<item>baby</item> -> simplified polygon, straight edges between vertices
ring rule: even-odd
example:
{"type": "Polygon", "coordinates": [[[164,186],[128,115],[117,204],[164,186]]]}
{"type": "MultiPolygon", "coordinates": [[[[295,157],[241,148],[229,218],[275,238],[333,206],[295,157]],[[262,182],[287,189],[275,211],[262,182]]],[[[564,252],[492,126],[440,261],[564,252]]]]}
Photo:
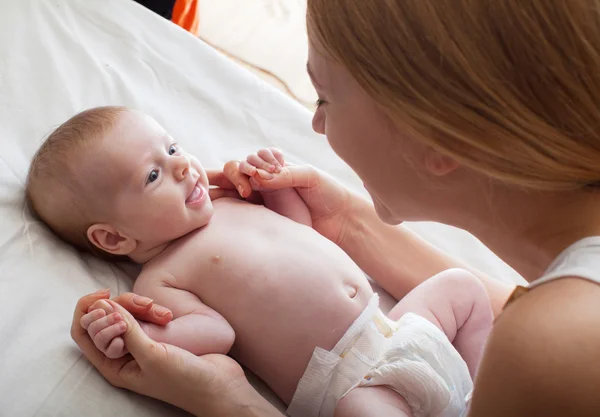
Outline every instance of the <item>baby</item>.
{"type": "MultiPolygon", "coordinates": [[[[493,317],[487,296],[478,280],[462,270],[447,271],[419,285],[385,316],[365,275],[341,249],[312,229],[308,208],[295,189],[262,190],[264,206],[232,198],[210,199],[208,177],[197,159],[184,151],[154,119],[140,112],[121,107],[100,107],[81,112],[56,129],[47,139],[32,161],[27,184],[27,198],[33,210],[55,233],[71,244],[115,257],[126,257],[143,266],[132,290],[172,310],[174,320],[165,327],[144,323],[144,331],[154,340],[176,345],[196,354],[228,353],[264,380],[289,407],[290,416],[349,416],[368,405],[362,416],[452,416],[461,415],[493,317]]],[[[98,348],[112,359],[126,354],[121,336],[125,327],[117,313],[107,315],[99,308],[88,313],[81,321],[98,348]]],[[[283,156],[277,150],[262,150],[242,164],[243,173],[252,175],[254,185],[284,166],[283,156]]]]}

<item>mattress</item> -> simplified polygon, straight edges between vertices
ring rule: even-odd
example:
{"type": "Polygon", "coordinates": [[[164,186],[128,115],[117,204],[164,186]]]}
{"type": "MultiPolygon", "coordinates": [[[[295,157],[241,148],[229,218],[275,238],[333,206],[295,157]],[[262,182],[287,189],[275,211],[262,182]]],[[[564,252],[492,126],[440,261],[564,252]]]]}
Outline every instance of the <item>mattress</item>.
{"type": "MultiPolygon", "coordinates": [[[[347,186],[364,193],[358,178],[329,148],[325,139],[312,132],[309,111],[229,60],[185,31],[129,0],[0,0],[0,318],[0,416],[182,416],[186,413],[162,403],[110,386],[83,357],[68,333],[76,299],[85,294],[108,286],[114,294],[130,290],[137,269],[127,264],[111,264],[80,253],[59,240],[42,225],[31,218],[24,206],[23,189],[30,160],[46,135],[74,113],[93,106],[112,104],[127,105],[151,114],[186,148],[197,156],[206,167],[219,167],[227,160],[241,157],[262,147],[275,146],[282,148],[291,162],[312,164],[332,174],[347,186]]],[[[491,275],[509,282],[521,282],[519,277],[473,237],[460,230],[432,223],[408,225],[436,245],[491,275]]],[[[277,404],[271,392],[257,381],[253,380],[262,393],[277,404]]]]}

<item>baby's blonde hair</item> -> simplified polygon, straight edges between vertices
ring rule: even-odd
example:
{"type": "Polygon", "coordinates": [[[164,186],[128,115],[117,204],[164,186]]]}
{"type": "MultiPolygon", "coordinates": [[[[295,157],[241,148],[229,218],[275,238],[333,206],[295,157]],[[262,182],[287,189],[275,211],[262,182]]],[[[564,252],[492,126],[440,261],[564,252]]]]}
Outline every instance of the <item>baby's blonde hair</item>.
{"type": "Polygon", "coordinates": [[[26,198],[31,211],[51,228],[63,240],[80,248],[96,252],[95,246],[90,243],[87,237],[87,229],[95,222],[93,209],[95,204],[86,184],[86,178],[81,177],[82,160],[86,154],[115,124],[119,115],[126,111],[126,107],[106,106],[89,109],[77,114],[54,130],[45,141],[35,155],[29,170],[26,186],[26,198]]]}
{"type": "Polygon", "coordinates": [[[308,0],[308,22],[310,34],[332,58],[344,66],[398,127],[412,133],[415,138],[456,159],[466,166],[504,182],[539,190],[571,190],[600,185],[600,0],[359,0],[308,0]]]}

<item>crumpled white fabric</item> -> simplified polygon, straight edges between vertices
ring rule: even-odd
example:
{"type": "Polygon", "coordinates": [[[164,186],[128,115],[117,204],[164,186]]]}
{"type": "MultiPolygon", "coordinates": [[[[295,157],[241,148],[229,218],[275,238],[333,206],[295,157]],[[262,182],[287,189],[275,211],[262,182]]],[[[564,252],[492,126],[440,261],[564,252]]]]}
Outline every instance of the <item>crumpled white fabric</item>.
{"type": "Polygon", "coordinates": [[[376,294],[367,307],[334,348],[330,352],[317,347],[287,411],[291,417],[333,417],[337,402],[355,387],[370,386],[385,386],[394,390],[404,398],[412,409],[414,417],[459,417],[467,412],[467,399],[473,386],[467,365],[443,332],[427,320],[413,313],[406,314],[396,322],[391,321],[378,309],[378,298],[376,294]]]}

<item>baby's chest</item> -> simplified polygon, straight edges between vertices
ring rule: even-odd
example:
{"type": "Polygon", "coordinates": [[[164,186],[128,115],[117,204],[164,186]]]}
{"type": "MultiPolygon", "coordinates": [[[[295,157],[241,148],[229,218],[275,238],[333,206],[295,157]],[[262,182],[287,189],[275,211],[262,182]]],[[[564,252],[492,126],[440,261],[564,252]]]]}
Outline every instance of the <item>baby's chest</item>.
{"type": "Polygon", "coordinates": [[[207,286],[225,286],[234,285],[250,276],[265,272],[278,256],[276,246],[274,247],[271,242],[248,230],[238,233],[228,227],[218,228],[213,227],[196,232],[172,250],[163,264],[165,269],[169,271],[181,286],[200,288],[207,286]]]}

